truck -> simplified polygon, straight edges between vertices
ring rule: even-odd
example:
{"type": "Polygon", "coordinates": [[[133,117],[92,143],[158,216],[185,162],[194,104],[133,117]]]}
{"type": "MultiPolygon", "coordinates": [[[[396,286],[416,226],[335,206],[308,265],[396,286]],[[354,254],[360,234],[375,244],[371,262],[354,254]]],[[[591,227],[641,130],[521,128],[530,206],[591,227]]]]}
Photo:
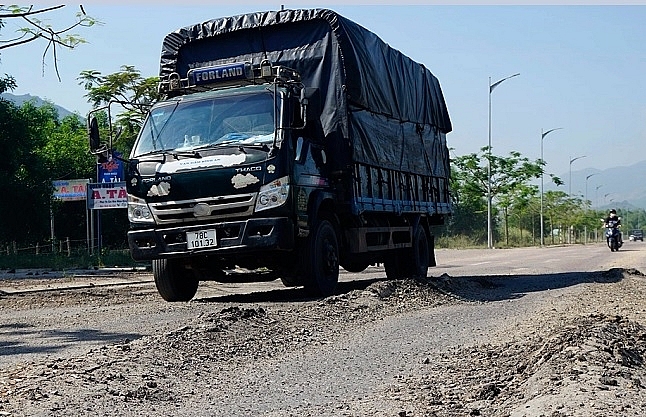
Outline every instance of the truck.
{"type": "MultiPolygon", "coordinates": [[[[302,286],[309,296],[318,297],[336,293],[340,268],[356,273],[376,264],[383,264],[387,278],[426,277],[428,268],[435,265],[434,226],[442,225],[451,214],[449,154],[445,135],[453,129],[438,79],[426,68],[384,42],[375,33],[329,9],[282,9],[214,19],[181,28],[165,36],[160,56],[159,89],[162,98],[151,107],[125,165],[129,223],[128,244],[134,261],[150,261],[157,289],[165,301],[187,301],[193,298],[201,281],[217,281],[279,279],[287,286],[302,286]]],[[[88,117],[91,151],[109,156],[111,145],[100,142],[96,117],[88,117]]]]}

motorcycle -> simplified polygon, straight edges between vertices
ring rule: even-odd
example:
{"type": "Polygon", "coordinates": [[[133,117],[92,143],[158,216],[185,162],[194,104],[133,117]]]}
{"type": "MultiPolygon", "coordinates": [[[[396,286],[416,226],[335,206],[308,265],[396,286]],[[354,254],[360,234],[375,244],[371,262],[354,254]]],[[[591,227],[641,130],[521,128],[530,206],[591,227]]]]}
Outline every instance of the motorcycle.
{"type": "Polygon", "coordinates": [[[603,219],[602,220],[606,229],[605,236],[607,240],[607,244],[611,251],[618,251],[623,244],[621,236],[619,220],[622,218],[618,217],[617,220],[611,220],[607,222],[603,219]]]}

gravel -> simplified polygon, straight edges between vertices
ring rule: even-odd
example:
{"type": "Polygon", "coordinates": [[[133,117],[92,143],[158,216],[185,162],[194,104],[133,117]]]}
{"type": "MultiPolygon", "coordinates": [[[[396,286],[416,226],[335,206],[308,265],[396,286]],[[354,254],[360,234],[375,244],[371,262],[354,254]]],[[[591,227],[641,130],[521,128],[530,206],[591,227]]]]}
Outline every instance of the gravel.
{"type": "MultiPolygon", "coordinates": [[[[308,299],[297,289],[276,293],[201,299],[179,304],[162,304],[151,286],[101,287],[0,296],[0,416],[398,416],[544,416],[548,417],[591,416],[619,417],[646,415],[646,278],[638,271],[615,268],[608,271],[542,276],[540,282],[524,277],[496,276],[455,278],[445,274],[428,280],[372,280],[345,288],[337,295],[322,299],[308,299]],[[129,321],[135,330],[139,324],[146,331],[118,332],[112,337],[80,339],[76,348],[29,353],[18,337],[30,338],[33,347],[57,324],[42,311],[64,317],[67,324],[92,328],[98,321],[129,321]],[[12,313],[21,320],[10,321],[12,313]]],[[[65,340],[64,330],[56,337],[65,340]]]]}

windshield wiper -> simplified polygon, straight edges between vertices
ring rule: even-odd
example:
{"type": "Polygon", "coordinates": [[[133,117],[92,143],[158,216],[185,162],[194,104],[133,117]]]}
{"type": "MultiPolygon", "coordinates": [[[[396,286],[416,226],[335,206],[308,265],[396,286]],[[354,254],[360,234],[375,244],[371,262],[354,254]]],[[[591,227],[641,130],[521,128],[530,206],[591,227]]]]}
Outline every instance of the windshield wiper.
{"type": "Polygon", "coordinates": [[[159,149],[160,150],[155,150],[136,156],[139,158],[152,155],[163,155],[165,163],[166,156],[170,155],[176,159],[179,159],[179,157],[185,157],[200,158],[202,157],[200,153],[194,150],[192,151],[177,151],[173,150],[159,149]]]}
{"type": "Polygon", "coordinates": [[[228,140],[220,142],[212,143],[207,143],[196,147],[193,149],[204,149],[220,147],[220,146],[225,145],[237,144],[240,141],[237,139],[231,139],[233,140],[228,140]]]}
{"type": "Polygon", "coordinates": [[[271,150],[269,146],[265,143],[252,143],[250,144],[240,144],[240,150],[244,152],[244,148],[248,148],[261,150],[267,152],[271,150]]]}

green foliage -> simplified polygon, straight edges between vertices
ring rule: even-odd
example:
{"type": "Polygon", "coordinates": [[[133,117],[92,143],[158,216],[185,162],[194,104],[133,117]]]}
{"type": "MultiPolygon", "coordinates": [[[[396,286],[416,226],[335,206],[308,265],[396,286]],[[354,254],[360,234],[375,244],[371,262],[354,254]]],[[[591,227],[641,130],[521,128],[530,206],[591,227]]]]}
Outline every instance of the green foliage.
{"type": "Polygon", "coordinates": [[[17,85],[14,78],[6,74],[5,74],[4,78],[0,78],[0,94],[5,92],[14,90],[17,86],[17,85]]]}
{"type": "MultiPolygon", "coordinates": [[[[618,216],[622,217],[622,228],[624,233],[627,234],[629,233],[631,229],[646,229],[646,210],[642,209],[629,210],[623,209],[617,209],[618,216]]],[[[600,211],[596,213],[598,219],[607,217],[607,211],[600,211]]]]}
{"type": "Polygon", "coordinates": [[[455,249],[460,249],[479,248],[486,247],[486,235],[484,245],[481,240],[482,239],[477,239],[470,235],[457,234],[459,235],[446,235],[440,236],[435,239],[436,248],[455,249]]]}
{"type": "MultiPolygon", "coordinates": [[[[123,65],[118,72],[106,75],[102,75],[99,71],[91,70],[82,71],[78,78],[79,84],[83,86],[87,92],[85,96],[95,109],[106,107],[107,115],[104,120],[110,128],[112,120],[112,104],[122,111],[115,118],[114,126],[122,130],[118,140],[113,143],[113,147],[127,156],[144,121],[150,106],[160,98],[157,87],[159,77],[142,77],[140,72],[132,66],[123,65]]],[[[112,137],[111,128],[106,134],[112,137]]]]}
{"type": "Polygon", "coordinates": [[[46,162],[50,174],[53,179],[71,179],[94,178],[96,167],[96,159],[88,151],[88,143],[86,127],[82,120],[76,114],[65,117],[61,122],[53,121],[49,131],[47,133],[48,141],[39,151],[46,162]]]}
{"type": "MultiPolygon", "coordinates": [[[[452,189],[454,196],[455,215],[449,224],[449,232],[466,233],[471,235],[482,236],[486,241],[486,222],[487,198],[490,188],[492,201],[497,203],[498,208],[502,209],[506,225],[509,209],[517,200],[522,199],[526,200],[537,191],[536,187],[528,185],[528,181],[540,177],[543,171],[541,161],[531,161],[517,152],[510,152],[508,157],[497,156],[490,153],[489,147],[483,147],[480,152],[459,156],[452,161],[452,189]]],[[[492,206],[492,214],[495,232],[497,228],[497,210],[492,206]]]]}
{"type": "Polygon", "coordinates": [[[53,270],[80,269],[99,267],[138,267],[147,266],[147,263],[137,263],[131,257],[128,250],[105,250],[100,256],[96,255],[90,255],[84,250],[75,251],[68,257],[66,253],[28,254],[12,254],[8,255],[0,253],[0,269],[16,269],[45,268],[53,270]]]}
{"type": "MultiPolygon", "coordinates": [[[[452,162],[452,179],[451,186],[454,209],[454,215],[448,222],[441,235],[464,240],[462,236],[467,236],[478,244],[486,242],[486,219],[489,173],[491,169],[492,216],[494,240],[498,242],[497,246],[518,246],[535,244],[540,241],[540,199],[538,187],[530,182],[544,175],[544,161],[531,161],[517,152],[512,152],[506,157],[490,155],[488,147],[483,147],[480,152],[456,157],[452,162]],[[504,240],[500,242],[500,230],[504,235],[504,240]]],[[[598,215],[589,209],[589,203],[578,197],[571,197],[560,191],[548,191],[544,196],[545,231],[550,237],[545,243],[557,243],[551,231],[555,229],[562,233],[570,228],[577,230],[594,230],[599,228],[598,215]]],[[[559,177],[549,174],[555,185],[563,185],[559,177]]]]}
{"type": "Polygon", "coordinates": [[[45,162],[37,150],[46,143],[46,138],[42,135],[50,113],[49,109],[40,110],[28,103],[19,108],[9,101],[0,101],[0,153],[3,157],[3,162],[0,166],[0,188],[3,194],[0,204],[0,241],[37,239],[47,227],[47,216],[41,215],[49,212],[49,200],[51,193],[51,184],[45,162]]]}
{"type": "Polygon", "coordinates": [[[82,6],[75,16],[74,22],[62,27],[55,27],[39,17],[65,7],[65,5],[61,5],[37,9],[33,6],[5,5],[0,4],[0,30],[5,26],[3,20],[12,19],[22,21],[23,26],[19,27],[14,34],[7,37],[0,37],[0,50],[18,46],[35,41],[42,40],[46,42],[42,64],[44,68],[46,55],[51,51],[52,60],[58,76],[58,68],[57,51],[58,47],[73,49],[81,44],[86,43],[85,39],[72,31],[80,27],[91,27],[101,22],[87,15],[82,6]]]}
{"type": "Polygon", "coordinates": [[[0,151],[5,158],[0,167],[0,188],[4,194],[0,202],[0,242],[14,241],[21,243],[42,241],[48,238],[50,233],[50,207],[60,224],[61,228],[69,233],[66,237],[79,238],[85,237],[85,204],[52,202],[52,180],[64,179],[93,178],[96,167],[95,158],[88,153],[87,147],[86,130],[83,121],[76,115],[69,116],[60,121],[56,109],[50,103],[36,108],[32,102],[28,102],[19,107],[8,101],[0,101],[0,151]]]}

